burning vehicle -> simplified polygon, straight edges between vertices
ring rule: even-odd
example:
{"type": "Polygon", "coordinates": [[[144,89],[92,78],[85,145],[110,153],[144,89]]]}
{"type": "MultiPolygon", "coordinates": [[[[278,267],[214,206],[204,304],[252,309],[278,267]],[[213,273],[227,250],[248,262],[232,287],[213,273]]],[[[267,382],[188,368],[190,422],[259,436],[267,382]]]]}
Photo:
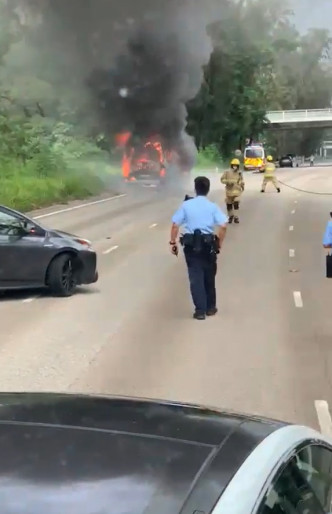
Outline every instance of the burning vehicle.
{"type": "Polygon", "coordinates": [[[123,177],[126,182],[147,181],[157,181],[161,183],[165,181],[169,164],[169,152],[165,151],[159,139],[155,137],[145,140],[134,141],[130,133],[117,136],[118,144],[123,147],[122,168],[123,177]]]}

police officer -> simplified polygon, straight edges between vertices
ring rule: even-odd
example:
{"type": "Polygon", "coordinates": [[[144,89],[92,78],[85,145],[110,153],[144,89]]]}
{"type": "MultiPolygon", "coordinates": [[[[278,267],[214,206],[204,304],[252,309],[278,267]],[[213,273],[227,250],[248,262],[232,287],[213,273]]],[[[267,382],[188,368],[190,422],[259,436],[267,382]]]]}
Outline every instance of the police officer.
{"type": "Polygon", "coordinates": [[[332,278],[332,253],[331,255],[332,249],[332,212],[330,212],[330,218],[331,218],[328,222],[326,226],[325,231],[323,238],[323,247],[327,250],[326,265],[326,274],[327,278],[332,278]]]}
{"type": "Polygon", "coordinates": [[[266,188],[267,183],[270,182],[273,184],[279,194],[280,192],[280,188],[278,184],[278,182],[276,178],[275,173],[276,168],[274,162],[273,164],[273,159],[271,155],[267,156],[267,162],[264,173],[264,177],[262,185],[261,192],[264,193],[266,188]]]}
{"type": "Polygon", "coordinates": [[[180,227],[184,225],[184,234],[180,241],[184,248],[184,253],[188,270],[192,298],[195,307],[194,318],[198,320],[203,320],[208,316],[214,316],[217,312],[215,279],[217,271],[217,257],[225,237],[228,218],[217,205],[208,200],[207,196],[210,189],[210,180],[205,177],[196,177],[195,182],[196,197],[186,200],[176,212],[172,219],[171,235],[170,242],[171,250],[174,255],[178,255],[178,248],[177,239],[180,227]],[[215,227],[218,227],[217,234],[213,235],[215,227]]]}
{"type": "Polygon", "coordinates": [[[331,219],[327,222],[323,238],[323,245],[325,249],[331,249],[332,247],[332,211],[330,214],[331,219]]]}
{"type": "Polygon", "coordinates": [[[229,218],[229,222],[239,223],[239,218],[238,214],[239,210],[240,198],[245,186],[242,173],[240,171],[240,160],[236,158],[231,161],[231,169],[225,172],[220,179],[222,184],[226,185],[226,200],[227,211],[229,218]]]}

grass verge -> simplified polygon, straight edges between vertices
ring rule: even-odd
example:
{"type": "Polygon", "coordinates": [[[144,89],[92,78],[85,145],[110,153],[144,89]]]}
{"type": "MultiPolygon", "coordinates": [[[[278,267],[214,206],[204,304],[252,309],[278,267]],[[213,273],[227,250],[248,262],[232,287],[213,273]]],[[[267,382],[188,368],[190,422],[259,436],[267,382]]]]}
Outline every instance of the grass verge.
{"type": "Polygon", "coordinates": [[[67,168],[65,172],[58,171],[49,175],[37,173],[33,166],[11,165],[0,166],[1,187],[0,188],[0,204],[2,204],[20,211],[29,211],[54,204],[65,203],[77,199],[82,199],[101,194],[104,190],[111,190],[112,177],[120,173],[119,167],[99,162],[86,162],[82,163],[78,163],[70,169],[67,168]]]}

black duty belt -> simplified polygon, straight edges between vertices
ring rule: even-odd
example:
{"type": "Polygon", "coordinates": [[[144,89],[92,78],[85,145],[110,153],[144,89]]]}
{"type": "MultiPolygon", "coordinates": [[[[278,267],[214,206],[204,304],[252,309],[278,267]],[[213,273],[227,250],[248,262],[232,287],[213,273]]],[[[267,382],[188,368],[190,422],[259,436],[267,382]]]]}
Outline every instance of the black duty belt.
{"type": "Polygon", "coordinates": [[[180,237],[180,242],[182,246],[193,249],[193,251],[197,252],[208,251],[212,253],[219,253],[219,242],[217,236],[213,234],[203,234],[200,229],[196,229],[193,234],[185,234],[180,237]]]}

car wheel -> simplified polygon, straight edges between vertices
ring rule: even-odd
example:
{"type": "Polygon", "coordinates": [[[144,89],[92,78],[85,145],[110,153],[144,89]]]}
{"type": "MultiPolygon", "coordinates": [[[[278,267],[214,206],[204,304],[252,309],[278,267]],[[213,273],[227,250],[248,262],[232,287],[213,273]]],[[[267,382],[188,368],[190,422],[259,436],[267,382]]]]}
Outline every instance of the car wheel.
{"type": "Polygon", "coordinates": [[[57,296],[64,297],[69,297],[73,295],[76,289],[77,285],[77,280],[75,270],[73,266],[73,257],[68,254],[62,254],[53,260],[50,266],[48,274],[48,285],[53,294],[57,296]]]}

